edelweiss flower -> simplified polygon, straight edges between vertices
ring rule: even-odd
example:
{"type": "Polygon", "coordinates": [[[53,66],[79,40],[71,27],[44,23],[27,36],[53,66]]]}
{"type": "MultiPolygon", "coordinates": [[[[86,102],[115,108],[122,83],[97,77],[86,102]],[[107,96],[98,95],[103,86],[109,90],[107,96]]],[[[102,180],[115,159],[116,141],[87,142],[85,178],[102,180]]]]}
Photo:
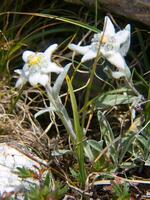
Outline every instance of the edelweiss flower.
{"type": "Polygon", "coordinates": [[[94,58],[98,55],[101,55],[109,61],[109,62],[117,67],[118,71],[114,72],[112,72],[112,76],[115,78],[119,78],[123,76],[130,78],[131,74],[131,73],[125,61],[124,57],[127,53],[129,49],[130,43],[130,25],[128,24],[123,30],[116,32],[114,26],[111,21],[109,17],[106,16],[105,18],[103,31],[97,34],[94,34],[94,36],[91,41],[91,44],[86,46],[81,46],[73,44],[70,44],[68,47],[72,50],[78,53],[83,55],[81,62],[84,62],[90,60],[94,58]]]}
{"type": "Polygon", "coordinates": [[[23,67],[23,69],[18,69],[14,71],[20,75],[20,76],[16,83],[15,87],[22,87],[27,81],[33,86],[37,85],[38,83],[44,86],[48,83],[49,79],[49,75],[51,72],[60,73],[63,71],[63,68],[61,68],[55,63],[51,61],[52,53],[56,50],[58,45],[56,44],[54,44],[50,46],[42,53],[43,52],[38,52],[36,53],[28,50],[23,53],[22,58],[25,63],[23,67]]]}

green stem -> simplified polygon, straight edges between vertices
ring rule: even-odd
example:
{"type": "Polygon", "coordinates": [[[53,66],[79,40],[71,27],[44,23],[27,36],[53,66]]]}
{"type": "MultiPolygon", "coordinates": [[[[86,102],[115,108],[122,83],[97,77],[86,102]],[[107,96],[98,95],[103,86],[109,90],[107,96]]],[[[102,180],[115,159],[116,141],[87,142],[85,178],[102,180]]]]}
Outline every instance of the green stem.
{"type": "Polygon", "coordinates": [[[87,106],[90,96],[90,94],[93,82],[94,76],[96,70],[98,58],[98,56],[97,56],[94,62],[93,67],[90,74],[90,80],[88,85],[87,88],[85,96],[84,107],[86,108],[83,110],[82,119],[82,129],[84,129],[85,122],[87,110],[87,106]]]}
{"type": "Polygon", "coordinates": [[[87,177],[85,165],[84,160],[85,159],[84,156],[83,140],[83,137],[77,139],[78,143],[77,144],[77,152],[79,167],[80,179],[81,187],[84,187],[85,185],[86,177],[87,177]]]}
{"type": "Polygon", "coordinates": [[[74,93],[73,87],[72,86],[71,81],[67,75],[66,79],[68,87],[68,89],[70,96],[72,106],[74,122],[74,127],[76,134],[77,138],[76,143],[76,149],[79,166],[80,182],[82,188],[83,186],[84,188],[87,175],[86,174],[86,170],[84,160],[84,150],[83,137],[84,139],[83,129],[81,128],[80,121],[80,116],[79,116],[77,104],[76,99],[74,93]]]}
{"type": "Polygon", "coordinates": [[[81,186],[84,187],[86,179],[86,171],[84,163],[84,153],[83,142],[83,138],[84,134],[79,122],[79,118],[77,108],[77,106],[70,79],[68,84],[69,88],[71,91],[70,93],[73,110],[74,120],[75,126],[75,133],[70,119],[68,115],[67,111],[61,101],[60,97],[53,94],[53,90],[52,90],[51,86],[47,85],[45,87],[48,97],[49,100],[56,110],[55,113],[58,115],[70,136],[74,145],[76,144],[77,147],[76,148],[77,156],[79,165],[80,179],[81,186]]]}

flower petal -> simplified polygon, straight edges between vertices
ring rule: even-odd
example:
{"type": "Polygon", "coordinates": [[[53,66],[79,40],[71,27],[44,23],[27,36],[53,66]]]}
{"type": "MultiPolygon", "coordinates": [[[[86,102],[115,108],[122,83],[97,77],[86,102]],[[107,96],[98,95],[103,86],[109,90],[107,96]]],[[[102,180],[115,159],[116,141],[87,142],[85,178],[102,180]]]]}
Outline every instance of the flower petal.
{"type": "Polygon", "coordinates": [[[44,86],[48,83],[49,79],[49,76],[45,74],[41,74],[39,79],[38,82],[39,83],[44,86]]]}
{"type": "Polygon", "coordinates": [[[30,68],[28,64],[24,64],[22,72],[23,76],[28,77],[30,73],[31,70],[32,72],[32,68],[30,68]]]}
{"type": "Polygon", "coordinates": [[[130,46],[131,34],[130,29],[130,25],[128,24],[125,28],[125,29],[128,34],[127,33],[127,38],[124,43],[120,46],[120,52],[122,56],[126,56],[126,55],[128,51],[130,46]]]}
{"type": "Polygon", "coordinates": [[[112,77],[116,79],[118,79],[122,77],[123,77],[127,76],[122,72],[111,72],[112,77]]]}
{"type": "Polygon", "coordinates": [[[31,56],[35,55],[35,53],[33,51],[27,50],[23,52],[22,58],[24,62],[27,62],[28,61],[28,57],[31,56]]]}
{"type": "Polygon", "coordinates": [[[106,57],[106,58],[110,63],[118,68],[119,72],[119,73],[116,74],[116,72],[114,76],[118,77],[119,79],[122,75],[121,74],[124,74],[125,77],[129,78],[131,77],[131,73],[129,68],[126,63],[125,60],[120,53],[116,52],[115,53],[106,57]],[[120,76],[119,74],[120,73],[120,76]]]}
{"type": "Polygon", "coordinates": [[[52,73],[50,72],[61,73],[63,70],[64,72],[64,69],[60,67],[55,63],[53,62],[49,62],[48,66],[46,67],[48,68],[43,68],[42,67],[41,72],[46,73],[52,73]]]}
{"type": "Polygon", "coordinates": [[[127,26],[126,24],[125,30],[131,32],[131,25],[129,23],[127,26]]]}
{"type": "Polygon", "coordinates": [[[84,62],[92,59],[96,57],[97,56],[97,52],[95,51],[90,50],[82,57],[81,62],[84,62]]]}
{"type": "Polygon", "coordinates": [[[81,46],[73,44],[69,44],[68,47],[70,49],[76,52],[77,53],[78,53],[82,55],[86,54],[89,50],[90,46],[90,45],[85,46],[81,46]]]}
{"type": "Polygon", "coordinates": [[[14,71],[14,72],[20,75],[22,74],[22,70],[18,69],[17,69],[15,70],[14,71]]]}
{"type": "Polygon", "coordinates": [[[37,72],[38,73],[30,74],[29,77],[29,81],[32,86],[34,86],[38,84],[39,82],[39,81],[41,74],[37,72]]]}
{"type": "Polygon", "coordinates": [[[130,33],[131,35],[130,29],[130,25],[129,24],[122,30],[118,31],[115,35],[116,41],[117,39],[120,44],[126,42],[127,39],[130,38],[130,33]]]}
{"type": "Polygon", "coordinates": [[[119,71],[125,70],[125,68],[127,65],[124,58],[122,57],[120,53],[116,52],[114,52],[114,53],[108,56],[105,56],[108,61],[113,65],[117,67],[119,71]]]}
{"type": "Polygon", "coordinates": [[[20,88],[28,81],[22,76],[20,76],[17,81],[15,85],[16,88],[20,88]]]}
{"type": "Polygon", "coordinates": [[[128,66],[126,65],[124,73],[125,73],[127,78],[130,79],[131,75],[131,72],[128,66]]]}
{"type": "Polygon", "coordinates": [[[115,34],[115,38],[118,43],[122,44],[126,42],[130,35],[130,32],[125,30],[126,29],[119,31],[115,34]]]}
{"type": "Polygon", "coordinates": [[[45,57],[46,56],[48,60],[50,59],[51,60],[52,55],[55,50],[57,49],[58,45],[56,44],[52,44],[54,45],[50,45],[44,52],[45,57]]]}
{"type": "Polygon", "coordinates": [[[113,24],[108,16],[106,16],[104,20],[104,29],[103,27],[104,37],[105,35],[108,36],[110,35],[110,36],[115,34],[115,29],[113,24]]]}

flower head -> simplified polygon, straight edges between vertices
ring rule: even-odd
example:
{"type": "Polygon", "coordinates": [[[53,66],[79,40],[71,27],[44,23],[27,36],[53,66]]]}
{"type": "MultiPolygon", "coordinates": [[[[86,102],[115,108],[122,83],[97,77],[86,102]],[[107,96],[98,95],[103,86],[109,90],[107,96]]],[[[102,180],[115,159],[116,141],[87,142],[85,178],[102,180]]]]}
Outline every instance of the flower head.
{"type": "Polygon", "coordinates": [[[57,44],[54,44],[50,46],[43,52],[36,52],[30,51],[28,50],[23,53],[22,58],[25,63],[23,67],[23,69],[18,69],[14,71],[20,75],[20,76],[17,81],[15,87],[21,87],[27,82],[28,82],[33,86],[37,85],[38,83],[44,86],[49,82],[49,75],[51,72],[60,73],[63,71],[63,68],[61,68],[55,63],[51,61],[52,54],[57,48],[57,44]]]}
{"type": "Polygon", "coordinates": [[[112,76],[115,78],[119,78],[123,76],[127,77],[128,79],[131,75],[131,73],[125,61],[124,57],[127,53],[129,49],[130,43],[130,25],[127,25],[124,29],[117,32],[115,32],[115,29],[109,17],[106,16],[105,19],[103,31],[99,33],[94,35],[91,41],[91,44],[86,46],[81,46],[73,44],[70,44],[68,47],[72,50],[78,53],[83,55],[81,62],[83,62],[96,58],[97,55],[101,55],[109,61],[109,62],[117,67],[118,71],[114,72],[112,72],[112,76]]]}

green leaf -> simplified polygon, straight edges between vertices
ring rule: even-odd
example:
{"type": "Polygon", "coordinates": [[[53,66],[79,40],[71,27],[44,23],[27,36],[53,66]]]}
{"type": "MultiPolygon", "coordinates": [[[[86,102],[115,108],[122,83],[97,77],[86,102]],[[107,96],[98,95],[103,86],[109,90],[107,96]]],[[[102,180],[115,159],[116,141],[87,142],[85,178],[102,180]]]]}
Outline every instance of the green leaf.
{"type": "Polygon", "coordinates": [[[77,138],[76,144],[77,146],[77,153],[79,165],[80,175],[80,179],[81,177],[80,182],[83,187],[84,186],[86,178],[86,171],[84,161],[84,152],[83,139],[83,135],[84,137],[83,131],[80,125],[80,118],[79,116],[77,104],[75,96],[71,82],[71,81],[67,75],[66,79],[68,87],[69,95],[70,93],[71,102],[73,113],[74,125],[75,131],[77,138]]]}
{"type": "Polygon", "coordinates": [[[44,186],[50,187],[50,175],[51,174],[47,173],[44,181],[44,186]]]}
{"type": "Polygon", "coordinates": [[[97,108],[104,109],[110,106],[120,105],[121,104],[131,104],[138,101],[141,97],[133,96],[133,95],[126,93],[129,91],[125,88],[124,88],[117,90],[109,91],[101,95],[94,99],[92,103],[93,103],[93,105],[97,108]]]}
{"type": "Polygon", "coordinates": [[[23,167],[21,168],[22,167],[17,167],[18,172],[17,170],[16,172],[20,178],[25,178],[23,179],[28,178],[32,178],[35,173],[33,170],[23,167]]]}
{"type": "Polygon", "coordinates": [[[108,147],[108,151],[109,155],[112,159],[115,164],[117,164],[118,157],[118,153],[116,147],[115,143],[114,145],[114,139],[115,141],[114,135],[109,123],[106,118],[102,112],[98,111],[97,114],[97,116],[98,120],[101,133],[101,137],[105,139],[104,140],[106,144],[108,147]]]}
{"type": "MultiPolygon", "coordinates": [[[[144,112],[145,110],[145,118],[147,123],[150,119],[150,87],[149,85],[148,96],[147,100],[148,100],[146,104],[145,108],[144,112]]],[[[150,128],[149,127],[149,129],[150,129],[150,128]]]]}
{"type": "Polygon", "coordinates": [[[54,156],[61,156],[65,154],[72,153],[72,151],[67,149],[66,150],[64,149],[60,150],[62,149],[57,149],[59,150],[55,150],[51,152],[51,155],[54,156]]]}
{"type": "Polygon", "coordinates": [[[87,140],[87,143],[95,150],[99,152],[102,150],[103,146],[103,140],[99,141],[98,141],[91,139],[92,140],[87,140]]]}
{"type": "Polygon", "coordinates": [[[130,149],[131,145],[132,145],[134,140],[135,140],[135,134],[131,134],[131,135],[126,136],[128,137],[123,138],[121,144],[120,143],[121,149],[119,153],[119,163],[121,164],[123,160],[125,155],[130,149]]]}
{"type": "Polygon", "coordinates": [[[95,157],[90,145],[86,142],[84,144],[84,151],[87,158],[91,161],[93,161],[95,157]]]}
{"type": "Polygon", "coordinates": [[[130,199],[129,186],[129,184],[128,183],[125,183],[121,184],[113,184],[112,190],[114,194],[115,197],[113,199],[121,200],[125,200],[130,199]]]}
{"type": "MultiPolygon", "coordinates": [[[[10,15],[11,14],[26,15],[41,17],[45,18],[54,19],[60,21],[62,21],[66,23],[72,24],[76,26],[84,28],[97,33],[101,31],[95,27],[89,25],[85,23],[81,22],[71,19],[67,18],[54,15],[46,14],[38,13],[22,12],[9,12],[10,15]]],[[[2,12],[4,13],[0,13],[0,15],[2,15],[9,14],[6,12],[2,12]]]]}
{"type": "Polygon", "coordinates": [[[93,161],[95,159],[102,149],[103,143],[103,141],[98,141],[94,140],[90,139],[92,140],[88,140],[84,142],[84,149],[86,156],[90,159],[88,160],[93,161]]]}
{"type": "Polygon", "coordinates": [[[54,191],[52,196],[55,198],[53,199],[62,200],[64,196],[67,192],[68,190],[68,186],[67,185],[63,186],[61,182],[57,181],[55,183],[55,189],[56,187],[55,191],[54,191]]]}
{"type": "Polygon", "coordinates": [[[67,75],[66,79],[68,87],[68,91],[70,95],[72,108],[73,112],[74,124],[75,131],[77,135],[78,142],[81,142],[83,138],[83,133],[82,129],[80,125],[79,118],[80,120],[79,116],[77,104],[75,96],[71,82],[71,81],[67,75]]]}
{"type": "Polygon", "coordinates": [[[75,180],[79,182],[80,180],[80,176],[79,172],[77,172],[72,168],[70,167],[69,169],[72,176],[75,180]]]}

